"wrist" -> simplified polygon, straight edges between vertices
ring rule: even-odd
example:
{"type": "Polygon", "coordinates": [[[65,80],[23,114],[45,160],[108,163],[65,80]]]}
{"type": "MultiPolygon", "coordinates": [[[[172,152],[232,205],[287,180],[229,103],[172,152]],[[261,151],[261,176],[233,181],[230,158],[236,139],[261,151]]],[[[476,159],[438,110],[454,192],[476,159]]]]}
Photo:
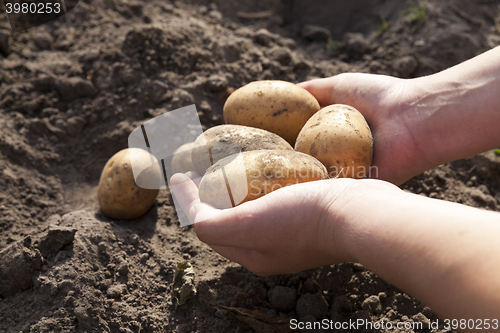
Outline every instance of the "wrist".
{"type": "Polygon", "coordinates": [[[498,60],[499,48],[451,68],[436,74],[411,80],[414,92],[413,102],[409,106],[407,114],[408,120],[413,122],[415,140],[424,153],[426,169],[451,161],[474,155],[498,147],[498,126],[500,122],[500,98],[498,94],[498,86],[500,82],[500,64],[498,60]]]}
{"type": "Polygon", "coordinates": [[[448,139],[456,134],[449,130],[454,127],[453,122],[461,121],[456,117],[448,117],[449,108],[456,109],[460,99],[456,92],[460,83],[456,82],[447,82],[443,77],[442,73],[419,78],[413,80],[414,96],[407,113],[407,119],[412,122],[413,128],[413,135],[415,142],[422,154],[421,165],[422,171],[428,170],[441,164],[450,161],[447,155],[451,149],[443,140],[448,139]]]}
{"type": "Polygon", "coordinates": [[[341,196],[330,206],[329,221],[334,226],[332,246],[330,248],[330,257],[333,258],[332,262],[359,262],[365,264],[365,253],[373,252],[372,243],[377,240],[379,232],[384,232],[384,225],[387,221],[389,213],[399,209],[397,205],[407,193],[391,183],[383,181],[370,179],[360,180],[342,180],[340,179],[335,182],[346,181],[350,181],[343,191],[341,196]]]}
{"type": "Polygon", "coordinates": [[[405,95],[403,96],[398,116],[404,124],[408,134],[410,144],[407,145],[405,151],[400,153],[406,156],[405,163],[401,163],[394,168],[400,169],[403,174],[408,175],[401,183],[417,175],[442,163],[436,157],[440,155],[436,152],[437,147],[430,138],[434,135],[433,130],[429,125],[429,119],[433,113],[438,112],[438,105],[433,102],[445,98],[441,96],[437,96],[441,94],[435,86],[436,79],[432,76],[418,78],[405,80],[404,84],[405,88],[405,95]]]}

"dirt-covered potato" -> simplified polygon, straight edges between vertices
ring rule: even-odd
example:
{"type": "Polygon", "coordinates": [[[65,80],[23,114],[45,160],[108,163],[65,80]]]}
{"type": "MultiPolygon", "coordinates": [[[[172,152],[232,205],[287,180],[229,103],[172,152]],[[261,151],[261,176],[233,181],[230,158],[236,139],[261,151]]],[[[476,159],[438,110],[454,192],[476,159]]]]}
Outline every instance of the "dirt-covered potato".
{"type": "Polygon", "coordinates": [[[221,125],[210,128],[197,138],[194,143],[192,153],[192,161],[196,171],[201,175],[212,165],[223,158],[243,151],[264,150],[293,150],[293,148],[289,143],[279,136],[268,131],[252,127],[237,125],[221,125]]]}
{"type": "Polygon", "coordinates": [[[230,208],[245,202],[256,199],[285,186],[311,181],[327,179],[328,175],[326,168],[316,159],[308,155],[299,152],[287,150],[262,150],[258,151],[249,151],[227,157],[219,161],[207,170],[200,184],[199,191],[201,201],[208,203],[219,209],[230,208]]]}
{"type": "Polygon", "coordinates": [[[338,104],[325,107],[319,111],[309,119],[301,131],[297,139],[295,146],[295,150],[312,156],[316,158],[325,165],[328,170],[330,177],[344,177],[360,179],[369,177],[372,171],[371,166],[373,151],[373,138],[369,127],[365,119],[361,113],[351,106],[338,104]]]}
{"type": "Polygon", "coordinates": [[[191,154],[191,150],[194,142],[190,142],[182,145],[175,151],[173,155],[171,164],[173,173],[185,173],[189,171],[195,171],[193,164],[191,154]]]}
{"type": "Polygon", "coordinates": [[[161,180],[161,171],[157,159],[147,151],[137,148],[130,148],[122,150],[111,157],[106,164],[103,169],[98,187],[98,199],[100,207],[104,214],[113,219],[121,219],[128,220],[138,218],[147,212],[153,204],[159,191],[159,184],[161,180]],[[134,177],[134,170],[137,172],[142,171],[137,175],[137,185],[134,177]],[[138,184],[144,187],[139,187],[138,184]]]}
{"type": "Polygon", "coordinates": [[[258,81],[252,82],[238,89],[230,95],[225,104],[223,109],[224,119],[227,124],[235,124],[255,127],[264,129],[277,134],[282,137],[293,146],[299,132],[310,117],[320,109],[319,104],[312,94],[306,90],[292,83],[281,81],[267,80],[269,81],[258,81]]]}

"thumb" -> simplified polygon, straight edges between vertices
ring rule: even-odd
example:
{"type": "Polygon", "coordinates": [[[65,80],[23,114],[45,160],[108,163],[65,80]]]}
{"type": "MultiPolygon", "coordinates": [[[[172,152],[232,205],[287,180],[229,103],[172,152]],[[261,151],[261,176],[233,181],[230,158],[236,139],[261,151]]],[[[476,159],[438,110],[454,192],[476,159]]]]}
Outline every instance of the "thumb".
{"type": "Polygon", "coordinates": [[[339,103],[336,99],[336,92],[335,87],[337,84],[337,77],[333,77],[327,78],[315,79],[308,81],[300,83],[297,85],[303,88],[310,92],[318,101],[321,107],[327,106],[332,104],[339,103]]]}
{"type": "Polygon", "coordinates": [[[200,201],[198,188],[199,184],[199,178],[192,179],[188,176],[197,176],[197,174],[190,173],[186,174],[177,173],[172,176],[170,182],[172,191],[184,212],[188,217],[191,224],[203,221],[209,220],[222,213],[223,211],[215,208],[210,205],[200,201]]]}

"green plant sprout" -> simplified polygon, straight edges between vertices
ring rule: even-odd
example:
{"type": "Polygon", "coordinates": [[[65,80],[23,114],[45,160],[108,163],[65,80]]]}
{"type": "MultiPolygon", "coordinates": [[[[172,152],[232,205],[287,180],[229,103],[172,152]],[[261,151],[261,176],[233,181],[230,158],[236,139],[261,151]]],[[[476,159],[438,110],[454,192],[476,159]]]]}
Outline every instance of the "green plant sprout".
{"type": "Polygon", "coordinates": [[[407,17],[409,25],[426,19],[425,8],[427,4],[428,0],[421,1],[423,2],[419,4],[412,0],[409,0],[408,3],[413,6],[404,10],[402,10],[399,14],[403,17],[407,17]]]}
{"type": "Polygon", "coordinates": [[[500,148],[498,148],[493,151],[498,155],[500,155],[500,148]]]}
{"type": "Polygon", "coordinates": [[[379,23],[378,24],[378,29],[375,34],[377,35],[375,36],[380,36],[389,30],[390,26],[388,22],[383,18],[381,18],[381,22],[379,23]]]}
{"type": "Polygon", "coordinates": [[[345,42],[339,41],[335,41],[331,39],[330,38],[327,42],[326,46],[327,50],[332,51],[341,51],[345,49],[346,47],[346,46],[345,42]]]}

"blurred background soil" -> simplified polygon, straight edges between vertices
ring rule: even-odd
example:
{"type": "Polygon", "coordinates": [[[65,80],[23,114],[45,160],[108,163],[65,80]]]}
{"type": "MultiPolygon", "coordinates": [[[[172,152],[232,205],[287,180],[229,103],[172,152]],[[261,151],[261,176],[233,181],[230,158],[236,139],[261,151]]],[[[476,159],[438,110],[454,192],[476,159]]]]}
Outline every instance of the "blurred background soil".
{"type": "MultiPolygon", "coordinates": [[[[326,319],[337,321],[356,320],[422,322],[424,328],[402,332],[451,332],[442,328],[428,329],[429,321],[438,319],[431,309],[355,263],[327,266],[295,274],[259,277],[220,256],[198,240],[191,227],[180,228],[168,189],[161,192],[153,208],[141,219],[129,222],[108,220],[97,208],[96,189],[101,171],[108,158],[127,146],[127,136],[141,123],[170,110],[196,103],[204,129],[223,123],[222,106],[230,91],[254,80],[275,79],[295,82],[347,72],[365,72],[411,78],[431,74],[461,62],[500,44],[500,0],[430,0],[424,8],[425,17],[400,16],[402,10],[415,6],[399,0],[258,0],[193,0],[189,1],[83,0],[61,19],[12,35],[6,13],[0,14],[0,332],[287,332],[287,317],[307,321],[326,319]],[[195,271],[196,296],[175,311],[171,295],[176,263],[188,259],[195,271]]],[[[491,151],[427,171],[401,186],[407,191],[490,210],[500,210],[500,157],[491,151]]]]}

